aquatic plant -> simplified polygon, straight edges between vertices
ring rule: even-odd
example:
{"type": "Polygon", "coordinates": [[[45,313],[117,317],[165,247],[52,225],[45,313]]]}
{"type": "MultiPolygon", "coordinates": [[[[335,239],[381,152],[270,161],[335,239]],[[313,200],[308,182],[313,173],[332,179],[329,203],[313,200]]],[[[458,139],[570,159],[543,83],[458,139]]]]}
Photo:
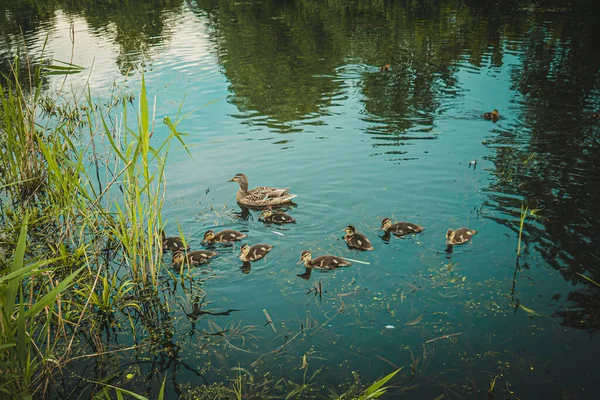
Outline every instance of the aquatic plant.
{"type": "Polygon", "coordinates": [[[184,143],[175,123],[167,116],[163,121],[169,134],[155,148],[149,144],[154,130],[154,113],[151,113],[143,75],[137,113],[131,118],[126,105],[134,99],[118,90],[104,107],[94,101],[90,92],[65,94],[66,102],[59,102],[44,93],[44,80],[49,75],[79,73],[81,68],[69,63],[46,61],[33,69],[27,57],[16,57],[12,66],[13,76],[4,76],[0,88],[0,180],[2,228],[0,246],[5,253],[14,254],[11,260],[0,259],[0,351],[3,361],[0,391],[25,398],[32,396],[47,396],[52,389],[52,376],[87,351],[86,357],[102,354],[105,346],[100,334],[112,325],[116,318],[129,319],[134,338],[136,330],[129,309],[138,314],[138,320],[150,325],[161,318],[139,318],[146,310],[142,307],[143,293],[158,293],[160,272],[163,264],[160,242],[161,215],[165,186],[163,177],[165,162],[171,140],[175,138],[184,143]],[[81,337],[90,339],[89,347],[80,343],[81,337]],[[18,240],[13,240],[15,233],[20,233],[18,240]],[[130,127],[133,118],[136,128],[130,127]]]}
{"type": "Polygon", "coordinates": [[[517,252],[517,258],[519,258],[521,253],[522,247],[522,235],[524,227],[524,223],[527,216],[535,216],[536,214],[539,210],[535,209],[531,209],[523,204],[522,203],[521,207],[519,227],[518,243],[517,252]]]}

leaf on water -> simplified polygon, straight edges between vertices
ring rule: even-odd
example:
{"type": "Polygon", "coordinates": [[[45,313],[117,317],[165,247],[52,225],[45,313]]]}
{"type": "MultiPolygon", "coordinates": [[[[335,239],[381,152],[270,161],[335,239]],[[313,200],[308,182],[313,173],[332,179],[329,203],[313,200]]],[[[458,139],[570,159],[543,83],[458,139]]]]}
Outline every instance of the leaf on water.
{"type": "Polygon", "coordinates": [[[424,313],[422,313],[414,319],[409,321],[404,324],[406,326],[412,326],[418,324],[423,319],[424,313]]]}
{"type": "Polygon", "coordinates": [[[541,314],[531,309],[526,307],[521,303],[520,305],[519,303],[519,307],[523,310],[530,316],[542,316],[541,314]]]}

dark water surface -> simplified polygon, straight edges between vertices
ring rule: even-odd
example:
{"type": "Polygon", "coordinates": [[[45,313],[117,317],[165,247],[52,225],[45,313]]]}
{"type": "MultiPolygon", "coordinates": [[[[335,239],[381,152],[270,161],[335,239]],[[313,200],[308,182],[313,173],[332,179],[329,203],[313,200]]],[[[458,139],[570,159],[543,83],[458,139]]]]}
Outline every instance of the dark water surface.
{"type": "MultiPolygon", "coordinates": [[[[265,1],[261,2],[157,0],[151,3],[131,1],[122,7],[60,1],[5,5],[0,17],[2,70],[24,40],[30,54],[39,55],[47,34],[46,56],[85,66],[85,72],[68,77],[67,87],[79,88],[89,79],[95,97],[106,98],[127,77],[126,91],[137,91],[142,69],[152,98],[156,96],[157,117],[193,112],[180,124],[193,159],[178,145],[171,150],[167,169],[167,193],[164,213],[169,233],[182,229],[197,250],[204,231],[215,226],[248,232],[247,243],[270,243],[275,249],[246,274],[239,269],[238,248],[218,247],[219,257],[193,275],[212,278],[201,286],[177,287],[165,296],[174,352],[149,364],[145,354],[122,353],[112,360],[113,373],[140,371],[136,378],[122,386],[154,397],[164,375],[150,375],[153,367],[168,375],[167,392],[171,399],[203,384],[235,378],[235,366],[252,372],[256,384],[282,377],[297,383],[304,381],[303,355],[308,364],[305,380],[321,369],[312,382],[321,393],[354,380],[353,373],[367,383],[404,365],[389,398],[486,398],[495,378],[493,398],[593,399],[598,395],[600,288],[581,278],[580,273],[600,282],[600,181],[599,122],[590,115],[600,110],[600,25],[592,2],[571,7],[544,9],[469,5],[460,1],[431,4],[424,2],[265,1]],[[264,226],[253,210],[242,218],[234,197],[238,185],[225,182],[238,172],[246,173],[252,185],[290,186],[297,205],[287,210],[298,222],[286,227],[264,226]],[[295,265],[303,249],[317,255],[330,253],[365,262],[328,273],[314,273],[308,282],[296,276],[304,269],[295,265]],[[418,223],[426,228],[419,236],[383,241],[379,229],[383,217],[418,223]],[[360,253],[345,247],[342,229],[352,223],[373,242],[374,252],[360,253]],[[445,231],[462,227],[478,230],[472,242],[445,253],[445,231]],[[540,211],[524,220],[522,256],[516,266],[521,205],[540,211]],[[218,313],[235,308],[229,315],[193,315],[193,304],[204,297],[203,310],[218,313]],[[482,113],[498,108],[502,118],[496,123],[482,119],[482,113]],[[206,343],[223,337],[202,335],[227,330],[226,339],[211,349],[206,343]],[[308,292],[320,280],[325,291],[320,298],[308,292]],[[275,329],[266,324],[265,309],[272,318],[275,329]],[[460,335],[427,343],[450,333],[460,335]],[[378,68],[390,63],[387,73],[378,68]]],[[[59,77],[47,81],[51,94],[64,84],[59,77]]],[[[157,142],[168,130],[157,123],[157,142]]]]}

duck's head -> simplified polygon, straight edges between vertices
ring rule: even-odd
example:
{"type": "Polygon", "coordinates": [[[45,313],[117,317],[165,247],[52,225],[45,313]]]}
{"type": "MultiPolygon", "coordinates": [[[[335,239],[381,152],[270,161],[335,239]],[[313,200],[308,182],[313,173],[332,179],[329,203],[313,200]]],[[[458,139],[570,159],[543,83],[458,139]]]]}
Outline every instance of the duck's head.
{"type": "Polygon", "coordinates": [[[356,230],[354,226],[350,225],[348,225],[344,230],[347,236],[353,236],[356,232],[356,230]]]}
{"type": "Polygon", "coordinates": [[[247,177],[242,173],[237,173],[234,177],[227,181],[230,182],[235,182],[241,185],[244,184],[246,184],[247,186],[248,182],[247,177]]]}
{"type": "Polygon", "coordinates": [[[446,234],[447,241],[448,239],[449,241],[452,235],[453,231],[452,229],[451,229],[449,229],[446,234]]]}
{"type": "Polygon", "coordinates": [[[391,228],[392,224],[392,223],[391,219],[386,217],[382,220],[381,229],[385,231],[389,230],[391,228]]]}
{"type": "Polygon", "coordinates": [[[247,255],[249,251],[250,247],[248,244],[245,244],[241,246],[240,251],[240,255],[247,255]]]}
{"type": "Polygon", "coordinates": [[[184,256],[182,252],[180,251],[174,251],[172,257],[172,262],[177,265],[181,264],[183,262],[184,258],[184,256]]]}
{"type": "Polygon", "coordinates": [[[491,113],[494,117],[498,117],[499,115],[499,113],[497,109],[494,109],[491,113]]]}
{"type": "Polygon", "coordinates": [[[207,230],[204,234],[203,242],[204,241],[208,241],[212,240],[215,236],[215,235],[214,231],[210,230],[207,230]]]}
{"type": "Polygon", "coordinates": [[[312,255],[310,251],[306,250],[304,251],[302,251],[300,259],[297,263],[297,265],[300,265],[301,263],[305,263],[311,260],[312,259],[312,255]]]}
{"type": "Polygon", "coordinates": [[[265,219],[271,217],[273,214],[272,209],[268,208],[266,209],[265,209],[260,213],[259,217],[265,219]]]}

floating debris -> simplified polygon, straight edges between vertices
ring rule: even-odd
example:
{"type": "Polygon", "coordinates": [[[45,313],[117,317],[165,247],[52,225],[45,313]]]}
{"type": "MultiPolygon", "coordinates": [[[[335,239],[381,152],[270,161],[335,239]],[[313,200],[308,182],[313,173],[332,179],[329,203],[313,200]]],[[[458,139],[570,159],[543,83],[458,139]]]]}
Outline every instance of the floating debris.
{"type": "Polygon", "coordinates": [[[263,313],[264,313],[267,319],[267,324],[270,324],[274,332],[278,332],[277,331],[271,318],[267,310],[265,309],[263,309],[263,313]]]}
{"type": "Polygon", "coordinates": [[[387,329],[391,329],[389,330],[393,329],[396,329],[396,327],[392,325],[386,325],[385,328],[387,329]]]}
{"type": "Polygon", "coordinates": [[[414,319],[407,322],[403,325],[409,326],[412,326],[417,324],[423,319],[424,313],[422,313],[414,319]]]}
{"type": "Polygon", "coordinates": [[[441,336],[433,339],[428,340],[425,342],[426,344],[431,343],[436,341],[445,339],[457,336],[462,335],[462,331],[458,333],[450,334],[441,336]]]}
{"type": "Polygon", "coordinates": [[[271,233],[281,236],[285,236],[284,234],[279,232],[273,231],[271,231],[271,233]]]}
{"type": "Polygon", "coordinates": [[[357,260],[346,257],[341,257],[349,261],[354,262],[361,264],[370,265],[370,263],[368,262],[357,260]]]}

